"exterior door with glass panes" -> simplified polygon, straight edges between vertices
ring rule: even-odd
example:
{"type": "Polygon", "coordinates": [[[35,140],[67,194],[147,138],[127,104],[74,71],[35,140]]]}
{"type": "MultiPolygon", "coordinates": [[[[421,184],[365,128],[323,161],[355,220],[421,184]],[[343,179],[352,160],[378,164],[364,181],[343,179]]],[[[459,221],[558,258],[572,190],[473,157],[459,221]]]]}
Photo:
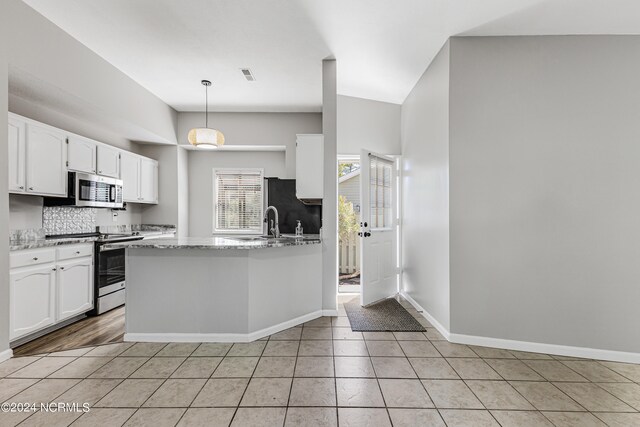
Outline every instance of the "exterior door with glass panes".
{"type": "Polygon", "coordinates": [[[397,169],[395,160],[389,157],[373,153],[368,150],[362,150],[360,162],[361,168],[361,189],[360,193],[361,201],[361,230],[359,234],[361,238],[361,305],[365,306],[395,295],[397,291],[397,210],[396,189],[397,169]]]}

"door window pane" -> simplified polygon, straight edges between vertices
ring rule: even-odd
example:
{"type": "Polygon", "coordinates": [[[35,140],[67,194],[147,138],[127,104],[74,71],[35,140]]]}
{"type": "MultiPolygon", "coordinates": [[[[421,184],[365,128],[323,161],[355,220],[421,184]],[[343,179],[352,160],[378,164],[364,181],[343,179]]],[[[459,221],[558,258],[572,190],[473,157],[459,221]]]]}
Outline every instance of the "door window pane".
{"type": "Polygon", "coordinates": [[[384,159],[372,156],[370,170],[370,228],[392,228],[392,197],[391,188],[393,163],[384,159]]]}

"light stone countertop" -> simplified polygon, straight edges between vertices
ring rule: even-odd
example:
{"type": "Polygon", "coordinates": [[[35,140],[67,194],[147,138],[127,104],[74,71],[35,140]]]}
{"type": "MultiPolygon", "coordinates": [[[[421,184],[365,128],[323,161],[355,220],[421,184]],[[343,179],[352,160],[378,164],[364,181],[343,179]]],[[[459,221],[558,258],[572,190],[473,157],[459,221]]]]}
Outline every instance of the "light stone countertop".
{"type": "Polygon", "coordinates": [[[319,235],[305,235],[301,237],[282,237],[278,239],[268,238],[261,238],[249,236],[203,237],[163,238],[114,243],[105,245],[105,249],[128,248],[179,249],[212,249],[216,250],[233,249],[257,249],[281,247],[309,245],[322,243],[319,235]]]}
{"type": "Polygon", "coordinates": [[[97,235],[92,237],[58,238],[40,239],[17,241],[10,241],[9,251],[14,251],[58,246],[63,245],[87,243],[94,243],[97,239],[97,235]]]}
{"type": "MultiPolygon", "coordinates": [[[[47,238],[22,239],[18,240],[10,240],[9,247],[9,251],[16,251],[20,250],[53,247],[64,245],[88,243],[92,243],[98,240],[98,236],[91,236],[87,237],[80,237],[58,238],[53,237],[47,238]]],[[[139,226],[137,225],[132,228],[141,236],[155,237],[164,234],[172,234],[176,232],[175,226],[156,225],[145,225],[139,226]]],[[[112,233],[125,232],[131,232],[131,226],[124,226],[130,229],[123,229],[113,228],[107,231],[112,233]]]]}

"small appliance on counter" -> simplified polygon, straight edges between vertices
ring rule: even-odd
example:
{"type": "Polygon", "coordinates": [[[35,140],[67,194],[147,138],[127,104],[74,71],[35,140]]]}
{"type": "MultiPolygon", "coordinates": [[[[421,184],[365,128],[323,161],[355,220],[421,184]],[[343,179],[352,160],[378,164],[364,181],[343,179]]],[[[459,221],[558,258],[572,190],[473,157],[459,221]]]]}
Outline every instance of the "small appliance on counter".
{"type": "MultiPolygon", "coordinates": [[[[267,206],[274,206],[277,210],[279,214],[279,231],[283,234],[297,234],[297,227],[300,226],[300,232],[304,231],[305,234],[319,234],[322,220],[322,205],[308,205],[299,200],[296,195],[296,179],[265,178],[267,182],[265,199],[267,206]]],[[[269,213],[269,219],[274,219],[273,213],[269,213]]]]}

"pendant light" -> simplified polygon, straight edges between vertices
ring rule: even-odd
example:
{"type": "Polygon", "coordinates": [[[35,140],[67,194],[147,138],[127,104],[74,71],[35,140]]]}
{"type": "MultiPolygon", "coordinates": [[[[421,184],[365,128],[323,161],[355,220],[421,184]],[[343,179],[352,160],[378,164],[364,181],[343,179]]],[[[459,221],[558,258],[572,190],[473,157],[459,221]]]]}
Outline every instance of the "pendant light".
{"type": "Polygon", "coordinates": [[[219,131],[208,127],[208,88],[212,83],[207,80],[202,80],[201,84],[205,86],[205,128],[194,128],[189,131],[188,136],[188,141],[195,147],[207,149],[214,149],[220,147],[224,144],[224,135],[219,131]]]}

